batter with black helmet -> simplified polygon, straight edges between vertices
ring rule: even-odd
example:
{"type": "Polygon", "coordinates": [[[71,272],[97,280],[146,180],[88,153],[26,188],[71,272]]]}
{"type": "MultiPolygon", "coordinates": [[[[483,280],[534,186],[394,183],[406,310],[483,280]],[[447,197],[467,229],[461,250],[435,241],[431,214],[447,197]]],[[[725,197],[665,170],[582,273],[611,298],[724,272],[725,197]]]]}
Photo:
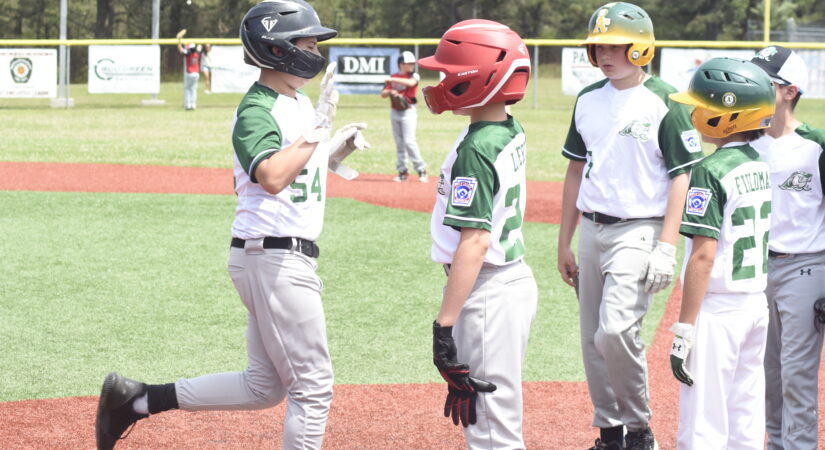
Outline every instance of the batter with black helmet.
{"type": "Polygon", "coordinates": [[[329,137],[338,97],[332,87],[333,63],[323,78],[317,107],[299,90],[327,65],[317,48],[318,42],[333,38],[338,32],[322,26],[314,9],[303,0],[263,1],[249,10],[241,23],[240,34],[247,63],[261,68],[260,78],[248,91],[237,109],[233,124],[234,172],[237,203],[228,264],[228,272],[248,312],[247,342],[248,366],[244,371],[212,374],[161,385],[148,385],[111,373],[106,377],[101,391],[96,420],[96,436],[98,449],[111,449],[127,428],[136,421],[169,409],[200,410],[243,410],[268,408],[288,399],[282,439],[282,448],[321,448],[332,394],[333,374],[326,336],[324,312],[321,300],[322,283],[316,273],[319,250],[315,242],[321,232],[326,194],[326,174],[328,167],[342,168],[340,161],[355,149],[368,146],[360,132],[366,125],[351,123],[329,137]]]}

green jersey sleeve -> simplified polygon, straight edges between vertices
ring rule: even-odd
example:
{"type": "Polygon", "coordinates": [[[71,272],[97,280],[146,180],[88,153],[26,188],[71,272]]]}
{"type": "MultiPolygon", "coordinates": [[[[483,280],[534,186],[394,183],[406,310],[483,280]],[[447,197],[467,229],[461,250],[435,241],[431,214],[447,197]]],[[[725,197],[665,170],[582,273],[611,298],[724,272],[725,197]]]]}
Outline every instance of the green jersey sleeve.
{"type": "Polygon", "coordinates": [[[577,128],[575,119],[576,115],[575,107],[572,115],[571,122],[565,142],[562,153],[566,158],[577,161],[586,161],[586,153],[587,151],[586,146],[577,128]]]}
{"type": "Polygon", "coordinates": [[[281,131],[277,123],[269,111],[261,107],[251,106],[239,110],[233,131],[232,140],[235,153],[241,165],[249,176],[251,181],[257,183],[255,176],[255,170],[259,163],[281,149],[282,139],[281,131]]]}
{"type": "Polygon", "coordinates": [[[708,237],[718,240],[724,220],[724,209],[727,198],[725,191],[720,181],[709,171],[702,164],[693,168],[685,204],[680,232],[683,236],[692,237],[696,235],[708,237]]]}
{"type": "Polygon", "coordinates": [[[451,172],[451,189],[443,224],[455,228],[476,228],[492,231],[493,200],[499,186],[494,163],[481,151],[472,144],[463,143],[457,150],[457,156],[451,172]]]}
{"type": "Polygon", "coordinates": [[[795,130],[801,137],[812,141],[819,145],[821,150],[818,162],[820,181],[823,192],[825,192],[825,130],[815,128],[807,124],[803,124],[795,130]]]}
{"type": "Polygon", "coordinates": [[[700,135],[694,128],[690,120],[690,112],[688,106],[671,101],[669,97],[665,102],[669,108],[660,125],[658,138],[669,177],[673,178],[690,170],[691,166],[703,158],[700,135]]]}

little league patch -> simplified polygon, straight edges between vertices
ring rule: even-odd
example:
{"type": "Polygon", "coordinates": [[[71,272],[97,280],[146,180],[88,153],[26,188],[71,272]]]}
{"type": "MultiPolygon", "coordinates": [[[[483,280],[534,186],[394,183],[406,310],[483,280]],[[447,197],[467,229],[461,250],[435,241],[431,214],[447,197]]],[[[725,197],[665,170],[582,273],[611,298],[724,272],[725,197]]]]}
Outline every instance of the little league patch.
{"type": "Polygon", "coordinates": [[[452,189],[452,200],[451,202],[452,206],[470,206],[472,202],[477,186],[477,182],[475,178],[463,177],[456,177],[453,182],[452,189]]]}
{"type": "Polygon", "coordinates": [[[689,189],[687,196],[686,209],[687,214],[700,216],[704,216],[712,195],[711,190],[693,187],[693,188],[689,189]]]}

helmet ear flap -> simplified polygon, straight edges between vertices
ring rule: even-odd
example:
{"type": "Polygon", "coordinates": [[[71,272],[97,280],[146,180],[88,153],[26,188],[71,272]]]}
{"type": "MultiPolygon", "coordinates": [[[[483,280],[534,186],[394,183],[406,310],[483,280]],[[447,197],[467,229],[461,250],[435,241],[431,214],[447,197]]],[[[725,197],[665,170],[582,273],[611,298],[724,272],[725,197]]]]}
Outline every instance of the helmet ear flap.
{"type": "Polygon", "coordinates": [[[628,48],[627,53],[627,57],[628,61],[637,66],[646,66],[653,59],[654,53],[654,46],[652,45],[647,46],[635,44],[631,44],[628,48]]]}

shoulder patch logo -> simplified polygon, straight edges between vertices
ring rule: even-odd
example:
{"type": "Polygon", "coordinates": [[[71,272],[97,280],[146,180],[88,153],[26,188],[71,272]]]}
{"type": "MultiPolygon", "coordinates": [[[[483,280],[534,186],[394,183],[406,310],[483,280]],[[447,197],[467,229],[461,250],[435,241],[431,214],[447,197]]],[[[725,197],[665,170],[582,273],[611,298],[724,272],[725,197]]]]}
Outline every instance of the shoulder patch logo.
{"type": "Polygon", "coordinates": [[[686,149],[691,153],[702,152],[701,144],[701,140],[699,134],[695,129],[693,129],[682,132],[680,136],[686,149]]]}
{"type": "Polygon", "coordinates": [[[452,187],[452,198],[451,202],[452,206],[467,207],[471,205],[477,186],[477,181],[475,178],[465,177],[457,177],[453,180],[452,187]]]}
{"type": "Polygon", "coordinates": [[[707,189],[693,187],[688,190],[686,204],[686,214],[693,215],[704,217],[706,211],[713,193],[707,189]]]}
{"type": "Polygon", "coordinates": [[[650,128],[651,124],[642,122],[637,120],[633,120],[633,121],[620,131],[618,135],[624,136],[631,137],[638,140],[642,142],[647,142],[649,138],[648,135],[650,128]]]}
{"type": "Polygon", "coordinates": [[[813,174],[801,171],[795,171],[779,187],[784,190],[803,191],[809,191],[812,189],[809,185],[812,179],[813,174]]]}

